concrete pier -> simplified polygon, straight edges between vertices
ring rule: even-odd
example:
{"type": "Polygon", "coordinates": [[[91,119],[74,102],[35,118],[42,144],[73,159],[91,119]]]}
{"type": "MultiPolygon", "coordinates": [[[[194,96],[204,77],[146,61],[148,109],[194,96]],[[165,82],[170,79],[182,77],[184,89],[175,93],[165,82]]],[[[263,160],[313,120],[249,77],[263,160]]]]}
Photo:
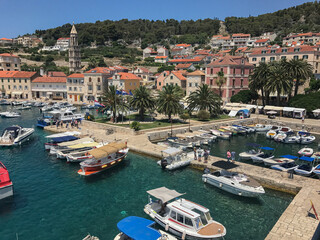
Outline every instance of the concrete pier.
{"type": "MultiPolygon", "coordinates": [[[[308,213],[311,207],[310,199],[319,215],[320,213],[320,180],[294,175],[293,179],[288,178],[288,173],[279,172],[271,169],[240,162],[236,162],[234,167],[228,170],[244,173],[259,181],[264,187],[296,194],[294,198],[267,236],[266,239],[271,240],[277,240],[281,239],[290,240],[319,239],[320,234],[319,229],[319,222],[313,215],[308,213]]],[[[167,147],[151,143],[154,141],[168,137],[172,130],[164,129],[159,129],[149,130],[144,132],[142,131],[138,134],[129,129],[113,128],[108,125],[101,126],[99,124],[82,121],[84,122],[80,130],[83,136],[92,136],[98,141],[108,141],[110,142],[119,140],[127,142],[130,149],[135,152],[153,157],[160,158],[162,149],[163,151],[167,147]]],[[[195,131],[203,129],[217,128],[222,125],[229,125],[243,123],[263,123],[288,125],[295,130],[301,130],[304,126],[297,121],[292,121],[288,119],[275,120],[271,120],[264,118],[253,118],[245,120],[239,120],[233,119],[194,126],[190,128],[195,131]]],[[[207,164],[193,160],[191,166],[197,169],[202,170],[207,167],[213,170],[220,169],[217,163],[226,159],[210,156],[207,164]]],[[[173,131],[173,136],[189,131],[188,127],[175,127],[173,131]]],[[[319,125],[313,123],[309,124],[305,123],[312,132],[320,133],[319,125]]],[[[44,129],[55,132],[66,131],[66,129],[56,129],[56,127],[47,127],[44,129]]]]}

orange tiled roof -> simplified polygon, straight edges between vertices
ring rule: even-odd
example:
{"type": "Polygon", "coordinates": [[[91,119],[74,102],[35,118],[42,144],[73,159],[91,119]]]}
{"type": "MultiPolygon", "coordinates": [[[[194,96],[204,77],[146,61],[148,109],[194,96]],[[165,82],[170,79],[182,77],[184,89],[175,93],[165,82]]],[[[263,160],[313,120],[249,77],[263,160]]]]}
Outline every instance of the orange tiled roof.
{"type": "Polygon", "coordinates": [[[189,77],[189,75],[192,76],[200,76],[205,75],[205,73],[199,70],[197,70],[193,72],[187,74],[189,77]]]}
{"type": "Polygon", "coordinates": [[[69,40],[71,38],[69,37],[64,37],[66,38],[62,37],[57,40],[69,40]]]}
{"type": "Polygon", "coordinates": [[[70,75],[69,74],[68,78],[84,78],[84,74],[76,73],[74,73],[70,75]]]}
{"type": "Polygon", "coordinates": [[[49,71],[47,75],[47,76],[54,77],[66,77],[66,74],[64,72],[50,71],[49,71]]]}
{"type": "Polygon", "coordinates": [[[269,41],[269,39],[259,39],[254,43],[264,43],[269,41]]]}
{"type": "Polygon", "coordinates": [[[45,76],[43,77],[39,77],[35,78],[32,82],[39,83],[66,83],[67,78],[65,77],[51,77],[45,76]]]}
{"type": "Polygon", "coordinates": [[[19,71],[0,71],[0,77],[3,78],[7,78],[12,77],[19,71]]]}
{"type": "Polygon", "coordinates": [[[171,73],[175,75],[179,80],[185,80],[187,79],[183,76],[181,71],[172,71],[171,73]]]}
{"type": "Polygon", "coordinates": [[[174,46],[179,47],[190,47],[192,45],[188,44],[177,44],[174,46]]]}
{"type": "MultiPolygon", "coordinates": [[[[240,59],[244,57],[238,56],[233,56],[227,55],[223,57],[216,60],[209,64],[207,65],[210,66],[220,66],[225,65],[223,66],[230,65],[240,65],[240,59]]],[[[254,66],[246,61],[245,60],[244,65],[249,66],[254,66]]]]}
{"type": "Polygon", "coordinates": [[[5,38],[1,38],[0,40],[11,41],[13,40],[11,39],[5,38]]]}
{"type": "Polygon", "coordinates": [[[232,37],[249,37],[252,35],[250,34],[236,33],[238,34],[232,34],[232,37]]]}
{"type": "Polygon", "coordinates": [[[156,56],[155,59],[165,59],[169,57],[166,56],[156,56]]]}
{"type": "Polygon", "coordinates": [[[188,63],[184,64],[181,63],[177,65],[176,68],[179,69],[183,69],[188,68],[193,65],[191,64],[193,63],[188,63]]]}
{"type": "Polygon", "coordinates": [[[110,73],[110,69],[106,67],[98,67],[94,68],[90,70],[85,72],[86,73],[110,73]]]}
{"type": "Polygon", "coordinates": [[[36,74],[36,72],[35,72],[19,71],[13,75],[15,76],[13,77],[18,78],[30,78],[36,74]]]}
{"type": "Polygon", "coordinates": [[[299,45],[301,46],[292,47],[280,48],[272,49],[268,48],[264,48],[254,51],[253,51],[251,55],[269,54],[271,53],[271,50],[275,50],[275,53],[272,54],[281,53],[282,51],[282,49],[287,49],[287,53],[293,53],[294,51],[294,49],[298,49],[299,47],[300,51],[295,53],[304,52],[311,52],[315,51],[313,47],[308,45],[299,45]],[[266,51],[266,53],[262,53],[262,51],[266,51]]]}
{"type": "Polygon", "coordinates": [[[193,62],[199,62],[203,59],[197,57],[196,58],[190,59],[175,59],[169,60],[169,63],[177,63],[184,62],[186,63],[190,62],[188,63],[193,62]]]}
{"type": "Polygon", "coordinates": [[[121,72],[117,73],[120,75],[120,79],[123,80],[133,80],[138,79],[136,80],[141,80],[141,78],[132,73],[121,72]]]}
{"type": "Polygon", "coordinates": [[[18,56],[8,53],[3,53],[1,54],[0,55],[0,56],[11,57],[18,57],[18,56]]]}

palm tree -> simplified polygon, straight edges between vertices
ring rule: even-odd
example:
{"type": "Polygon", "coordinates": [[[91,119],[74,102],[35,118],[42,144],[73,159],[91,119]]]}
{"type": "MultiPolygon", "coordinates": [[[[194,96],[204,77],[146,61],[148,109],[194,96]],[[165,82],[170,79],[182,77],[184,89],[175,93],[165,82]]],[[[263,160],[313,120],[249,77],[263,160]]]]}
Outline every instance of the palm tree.
{"type": "Polygon", "coordinates": [[[199,86],[197,90],[191,93],[187,99],[188,107],[190,112],[197,108],[199,110],[204,110],[209,111],[211,115],[218,115],[220,111],[221,102],[221,98],[210,89],[208,85],[204,84],[205,85],[199,86]]]}
{"type": "Polygon", "coordinates": [[[225,76],[224,78],[224,73],[223,71],[219,71],[217,74],[218,76],[216,80],[216,83],[219,88],[219,93],[221,98],[222,96],[222,85],[225,84],[226,80],[225,76]]]}
{"type": "Polygon", "coordinates": [[[180,100],[181,100],[183,96],[183,92],[181,88],[178,86],[170,85],[166,85],[168,86],[164,86],[162,90],[159,94],[158,101],[157,99],[158,111],[159,113],[163,113],[169,117],[169,120],[172,120],[172,115],[175,115],[181,113],[183,109],[182,105],[180,104],[180,100]]]}
{"type": "Polygon", "coordinates": [[[271,92],[277,92],[277,104],[279,107],[280,103],[280,94],[282,93],[287,94],[290,89],[290,82],[288,73],[283,65],[283,62],[279,61],[281,62],[271,62],[269,68],[270,68],[270,72],[268,77],[268,81],[266,85],[266,88],[271,92]]]}
{"type": "Polygon", "coordinates": [[[261,93],[263,105],[265,105],[265,97],[266,91],[265,86],[268,80],[268,77],[270,73],[269,65],[263,62],[262,62],[258,65],[260,66],[255,67],[251,76],[250,77],[249,82],[250,80],[249,85],[250,89],[254,91],[261,91],[261,93]]]}
{"type": "Polygon", "coordinates": [[[108,110],[110,109],[113,113],[113,123],[114,121],[115,123],[117,114],[118,106],[120,106],[120,98],[118,94],[117,96],[117,90],[116,86],[112,85],[107,88],[104,93],[104,96],[101,97],[102,103],[104,103],[106,107],[105,108],[104,110],[108,110]]]}
{"type": "Polygon", "coordinates": [[[132,99],[131,97],[130,104],[133,108],[139,109],[140,118],[143,122],[144,118],[144,114],[146,109],[151,109],[155,106],[155,102],[152,97],[149,89],[148,89],[144,86],[140,86],[138,89],[134,90],[134,95],[132,99]]]}
{"type": "Polygon", "coordinates": [[[301,80],[306,80],[311,77],[312,77],[313,73],[313,66],[311,65],[306,61],[302,59],[292,59],[286,63],[286,69],[288,73],[290,78],[295,80],[294,92],[294,96],[296,96],[298,92],[298,90],[301,80]]]}

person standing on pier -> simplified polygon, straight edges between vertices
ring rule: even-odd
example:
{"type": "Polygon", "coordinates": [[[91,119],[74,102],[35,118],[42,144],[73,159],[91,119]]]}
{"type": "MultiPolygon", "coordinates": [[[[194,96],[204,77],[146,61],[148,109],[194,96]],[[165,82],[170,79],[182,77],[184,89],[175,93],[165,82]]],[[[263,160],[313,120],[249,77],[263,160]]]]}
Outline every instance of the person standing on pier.
{"type": "Polygon", "coordinates": [[[230,162],[231,156],[230,150],[228,150],[227,153],[227,162],[230,162]]]}
{"type": "Polygon", "coordinates": [[[231,157],[233,164],[235,161],[235,153],[236,155],[235,151],[232,151],[231,153],[231,157]]]}
{"type": "Polygon", "coordinates": [[[197,150],[195,146],[194,149],[194,160],[197,160],[197,150]]]}

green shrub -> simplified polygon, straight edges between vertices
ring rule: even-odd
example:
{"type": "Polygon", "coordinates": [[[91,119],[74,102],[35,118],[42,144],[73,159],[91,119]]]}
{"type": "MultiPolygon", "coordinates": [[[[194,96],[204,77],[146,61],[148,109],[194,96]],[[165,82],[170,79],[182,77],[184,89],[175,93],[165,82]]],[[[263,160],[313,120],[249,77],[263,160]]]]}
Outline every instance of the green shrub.
{"type": "Polygon", "coordinates": [[[230,101],[240,103],[238,102],[244,103],[246,104],[251,102],[253,100],[257,100],[259,96],[256,92],[249,90],[242,90],[238,92],[238,93],[231,97],[230,101]]]}
{"type": "Polygon", "coordinates": [[[180,115],[180,118],[185,121],[190,118],[189,114],[188,113],[184,113],[180,115]]]}
{"type": "Polygon", "coordinates": [[[131,123],[131,128],[135,130],[135,131],[139,131],[140,129],[140,123],[136,121],[135,121],[131,123]]]}
{"type": "Polygon", "coordinates": [[[314,93],[310,93],[305,95],[299,94],[290,99],[289,104],[290,107],[300,108],[304,108],[308,111],[306,112],[311,112],[316,109],[319,109],[320,107],[320,92],[316,92],[314,93]]]}
{"type": "Polygon", "coordinates": [[[208,120],[210,117],[210,113],[208,111],[204,110],[200,110],[197,115],[198,119],[201,120],[208,120]]]}

